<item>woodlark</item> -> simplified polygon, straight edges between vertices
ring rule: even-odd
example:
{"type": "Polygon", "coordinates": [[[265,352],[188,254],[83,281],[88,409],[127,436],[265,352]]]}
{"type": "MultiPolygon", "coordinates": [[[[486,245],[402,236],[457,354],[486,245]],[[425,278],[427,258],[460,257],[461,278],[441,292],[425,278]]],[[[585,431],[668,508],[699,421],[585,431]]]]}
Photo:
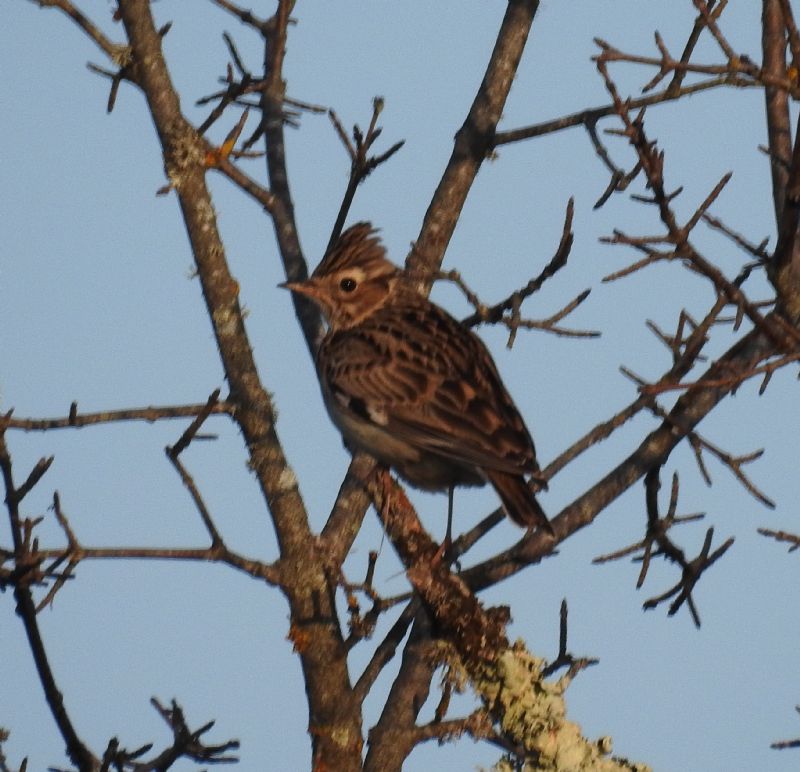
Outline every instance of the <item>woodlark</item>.
{"type": "Polygon", "coordinates": [[[394,469],[413,486],[427,490],[449,490],[458,485],[481,486],[488,480],[497,492],[509,517],[520,526],[552,529],[524,476],[530,475],[541,484],[532,438],[503,384],[488,349],[476,335],[409,285],[404,273],[386,258],[385,250],[371,225],[361,222],[346,230],[308,280],[280,285],[311,299],[326,317],[329,327],[317,353],[317,367],[325,406],[351,450],[363,450],[394,469]]]}

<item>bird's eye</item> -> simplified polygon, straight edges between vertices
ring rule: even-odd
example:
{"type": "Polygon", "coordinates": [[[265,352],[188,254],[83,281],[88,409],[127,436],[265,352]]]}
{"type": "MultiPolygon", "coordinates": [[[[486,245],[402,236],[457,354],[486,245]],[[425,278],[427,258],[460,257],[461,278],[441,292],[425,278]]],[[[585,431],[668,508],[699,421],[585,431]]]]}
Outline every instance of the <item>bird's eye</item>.
{"type": "Polygon", "coordinates": [[[342,279],[339,284],[340,289],[348,293],[354,291],[358,283],[352,278],[347,277],[342,279]]]}

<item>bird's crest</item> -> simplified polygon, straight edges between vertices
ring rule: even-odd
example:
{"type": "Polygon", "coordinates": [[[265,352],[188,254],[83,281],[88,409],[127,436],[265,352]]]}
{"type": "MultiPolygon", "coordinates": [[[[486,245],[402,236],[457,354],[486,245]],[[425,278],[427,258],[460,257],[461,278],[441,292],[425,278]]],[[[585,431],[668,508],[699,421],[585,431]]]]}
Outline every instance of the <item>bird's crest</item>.
{"type": "Polygon", "coordinates": [[[377,229],[368,222],[358,222],[344,231],[313,272],[314,277],[328,276],[356,266],[372,277],[395,272],[399,269],[387,259],[385,248],[380,240],[377,229]]]}

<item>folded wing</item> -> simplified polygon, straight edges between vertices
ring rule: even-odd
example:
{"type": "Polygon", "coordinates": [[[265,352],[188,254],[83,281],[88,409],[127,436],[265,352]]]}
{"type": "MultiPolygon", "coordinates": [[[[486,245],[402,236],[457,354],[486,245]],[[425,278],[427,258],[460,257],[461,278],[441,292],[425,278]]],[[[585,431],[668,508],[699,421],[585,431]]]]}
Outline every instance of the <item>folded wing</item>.
{"type": "Polygon", "coordinates": [[[325,378],[335,397],[408,442],[425,450],[480,468],[519,475],[538,471],[533,443],[525,424],[504,387],[489,352],[479,339],[440,308],[421,299],[418,305],[404,309],[399,317],[396,307],[377,314],[356,328],[335,333],[329,341],[325,378]],[[337,347],[347,348],[347,356],[337,355],[337,347]]]}

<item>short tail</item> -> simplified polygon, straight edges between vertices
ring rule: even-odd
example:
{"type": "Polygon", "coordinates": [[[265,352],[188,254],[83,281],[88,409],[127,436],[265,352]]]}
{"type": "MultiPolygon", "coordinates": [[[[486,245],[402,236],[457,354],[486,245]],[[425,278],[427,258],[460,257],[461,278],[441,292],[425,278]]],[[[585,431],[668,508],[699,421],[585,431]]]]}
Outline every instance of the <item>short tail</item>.
{"type": "Polygon", "coordinates": [[[500,498],[507,515],[519,526],[530,529],[534,527],[542,528],[552,534],[553,528],[543,510],[535,498],[531,489],[523,476],[495,470],[484,470],[500,498]]]}

